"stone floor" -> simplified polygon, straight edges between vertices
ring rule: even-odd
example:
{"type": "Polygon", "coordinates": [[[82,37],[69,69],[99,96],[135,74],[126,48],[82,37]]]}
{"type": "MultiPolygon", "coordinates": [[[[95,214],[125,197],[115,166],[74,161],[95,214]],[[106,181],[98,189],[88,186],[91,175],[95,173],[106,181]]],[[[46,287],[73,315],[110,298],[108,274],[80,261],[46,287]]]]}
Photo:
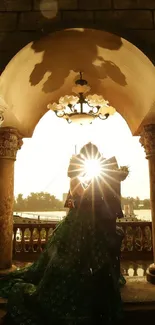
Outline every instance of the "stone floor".
{"type": "MultiPolygon", "coordinates": [[[[147,317],[147,320],[149,320],[149,314],[150,316],[153,311],[153,316],[151,316],[151,320],[154,319],[155,313],[155,286],[147,282],[145,277],[137,277],[139,276],[129,277],[130,276],[126,277],[127,282],[125,286],[121,289],[121,293],[122,299],[124,305],[124,309],[126,316],[125,324],[129,324],[136,316],[138,311],[142,317],[142,321],[143,319],[145,310],[147,312],[145,316],[147,317]],[[129,316],[130,318],[130,322],[129,321],[129,316]]],[[[0,325],[4,324],[3,319],[4,314],[5,316],[6,310],[6,305],[7,301],[4,299],[0,299],[0,325]]],[[[140,316],[138,316],[139,321],[140,320],[140,316]]]]}
{"type": "MultiPolygon", "coordinates": [[[[121,290],[121,294],[125,312],[126,316],[125,324],[131,324],[132,321],[134,321],[135,317],[143,322],[145,317],[145,321],[152,321],[155,317],[155,286],[147,282],[144,274],[146,269],[150,262],[144,262],[139,261],[135,262],[131,261],[123,261],[121,264],[121,268],[126,278],[127,282],[125,286],[121,290]],[[138,269],[141,275],[135,275],[138,269]],[[129,277],[129,273],[131,273],[130,275],[129,277]]],[[[6,312],[6,305],[7,301],[0,298],[0,325],[4,324],[2,319],[6,312]]],[[[21,267],[25,266],[25,263],[18,262],[14,262],[17,268],[21,268],[21,267]]]]}
{"type": "Polygon", "coordinates": [[[155,308],[155,285],[151,285],[153,284],[147,282],[146,277],[142,276],[136,276],[132,277],[128,276],[126,278],[127,283],[126,284],[121,290],[122,302],[123,300],[124,304],[130,303],[134,304],[135,303],[153,303],[153,304],[155,308]]]}

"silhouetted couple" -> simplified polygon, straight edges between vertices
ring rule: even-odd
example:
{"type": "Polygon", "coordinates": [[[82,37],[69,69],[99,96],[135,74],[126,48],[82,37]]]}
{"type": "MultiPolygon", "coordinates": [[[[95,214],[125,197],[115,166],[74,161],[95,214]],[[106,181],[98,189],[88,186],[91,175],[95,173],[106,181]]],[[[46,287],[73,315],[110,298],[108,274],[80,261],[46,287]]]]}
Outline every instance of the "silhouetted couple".
{"type": "Polygon", "coordinates": [[[57,325],[112,324],[119,322],[122,316],[122,308],[120,292],[120,264],[119,259],[121,242],[123,237],[121,230],[116,227],[116,218],[123,216],[120,201],[120,181],[126,178],[123,172],[119,169],[115,158],[108,160],[104,159],[95,145],[89,143],[81,149],[80,154],[71,158],[68,170],[68,175],[70,178],[70,208],[66,217],[57,227],[50,238],[43,253],[40,256],[38,260],[29,267],[12,273],[6,276],[0,282],[0,296],[8,298],[8,307],[7,320],[16,324],[28,325],[49,324],[57,325]],[[94,174],[90,179],[84,169],[84,164],[87,159],[95,159],[100,165],[100,173],[96,178],[94,174]]]}

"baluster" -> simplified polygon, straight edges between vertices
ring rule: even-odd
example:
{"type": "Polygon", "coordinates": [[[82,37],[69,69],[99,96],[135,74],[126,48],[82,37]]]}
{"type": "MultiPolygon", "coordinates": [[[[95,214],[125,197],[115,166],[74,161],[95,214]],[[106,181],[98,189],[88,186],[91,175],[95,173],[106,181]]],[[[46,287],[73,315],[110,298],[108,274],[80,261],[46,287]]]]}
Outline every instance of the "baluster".
{"type": "Polygon", "coordinates": [[[140,240],[140,251],[143,251],[144,243],[144,239],[143,228],[143,224],[141,224],[140,227],[140,231],[141,235],[140,240]]]}
{"type": "Polygon", "coordinates": [[[49,228],[46,227],[45,229],[46,233],[46,238],[45,245],[48,241],[48,238],[49,228]]]}
{"type": "Polygon", "coordinates": [[[141,230],[140,223],[137,227],[136,225],[135,236],[135,247],[136,251],[141,251],[142,247],[141,240],[141,230]]]}
{"type": "Polygon", "coordinates": [[[144,277],[146,275],[146,271],[149,266],[150,263],[148,262],[144,262],[142,267],[144,271],[144,277]]]}
{"type": "Polygon", "coordinates": [[[144,276],[144,269],[143,265],[139,265],[137,269],[137,276],[142,277],[140,276],[144,276]]]}
{"type": "Polygon", "coordinates": [[[141,251],[145,251],[145,231],[144,233],[145,229],[144,225],[141,225],[141,235],[142,233],[141,244],[142,246],[141,251]]]}
{"type": "Polygon", "coordinates": [[[25,237],[24,239],[25,230],[23,227],[21,230],[22,233],[21,238],[21,247],[20,252],[23,252],[21,253],[25,252],[25,237]]]}
{"type": "Polygon", "coordinates": [[[38,234],[39,238],[38,236],[37,250],[38,252],[42,252],[41,241],[41,233],[42,227],[41,229],[39,225],[38,230],[38,234]]]}
{"type": "Polygon", "coordinates": [[[126,234],[127,240],[127,250],[129,251],[133,251],[133,229],[131,225],[128,225],[126,229],[127,229],[126,232],[127,236],[126,234]]]}
{"type": "Polygon", "coordinates": [[[135,248],[135,229],[134,224],[132,228],[133,238],[133,251],[135,254],[136,249],[135,248]]]}
{"type": "Polygon", "coordinates": [[[17,228],[14,228],[13,231],[13,257],[15,255],[16,251],[16,236],[17,228]]]}
{"type": "Polygon", "coordinates": [[[29,252],[33,252],[33,233],[34,227],[31,225],[30,229],[29,227],[30,233],[30,237],[29,248],[29,252]]]}
{"type": "Polygon", "coordinates": [[[126,224],[123,225],[124,234],[124,238],[122,242],[122,250],[123,252],[126,251],[127,243],[126,230],[126,224]]]}
{"type": "Polygon", "coordinates": [[[153,246],[152,233],[152,225],[153,224],[149,225],[150,231],[150,238],[151,236],[150,241],[150,250],[153,254],[153,246]]]}
{"type": "Polygon", "coordinates": [[[148,229],[148,226],[144,226],[143,229],[143,251],[148,251],[148,237],[147,233],[148,229]]]}
{"type": "Polygon", "coordinates": [[[32,249],[33,253],[36,253],[38,249],[38,243],[39,233],[39,229],[40,225],[38,225],[38,227],[35,226],[32,232],[32,249]]]}
{"type": "Polygon", "coordinates": [[[41,248],[43,251],[45,247],[47,242],[48,242],[48,238],[49,228],[47,225],[44,225],[44,228],[43,228],[45,232],[45,236],[44,236],[42,241],[41,242],[41,248]]]}

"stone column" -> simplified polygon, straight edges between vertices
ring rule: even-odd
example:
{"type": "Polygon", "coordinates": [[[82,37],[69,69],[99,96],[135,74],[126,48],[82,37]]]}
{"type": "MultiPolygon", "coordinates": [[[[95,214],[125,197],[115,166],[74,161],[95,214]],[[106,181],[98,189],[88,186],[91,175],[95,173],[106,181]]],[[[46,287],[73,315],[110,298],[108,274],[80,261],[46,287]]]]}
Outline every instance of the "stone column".
{"type": "Polygon", "coordinates": [[[148,281],[154,284],[155,284],[155,124],[152,124],[144,126],[143,131],[141,135],[140,142],[144,148],[145,150],[146,155],[146,159],[148,159],[149,167],[150,187],[150,200],[151,206],[152,226],[152,234],[153,254],[153,264],[150,265],[146,272],[146,276],[148,281]]]}
{"type": "Polygon", "coordinates": [[[13,213],[14,191],[14,161],[16,160],[16,156],[17,150],[21,148],[22,140],[16,129],[6,128],[0,128],[0,269],[2,270],[10,268],[12,264],[12,247],[13,225],[13,213]]]}

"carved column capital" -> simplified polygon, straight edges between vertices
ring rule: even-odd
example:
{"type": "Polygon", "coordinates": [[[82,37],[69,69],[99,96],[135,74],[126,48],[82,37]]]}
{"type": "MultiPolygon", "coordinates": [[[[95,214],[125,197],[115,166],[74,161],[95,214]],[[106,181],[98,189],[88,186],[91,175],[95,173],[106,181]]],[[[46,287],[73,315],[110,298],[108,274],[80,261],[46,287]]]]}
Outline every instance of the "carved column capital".
{"type": "Polygon", "coordinates": [[[16,129],[10,128],[0,128],[0,159],[7,159],[16,160],[16,154],[18,150],[19,149],[20,149],[23,143],[22,138],[16,129]]]}
{"type": "Polygon", "coordinates": [[[152,124],[144,126],[143,130],[141,134],[140,140],[139,140],[141,144],[144,148],[146,154],[146,158],[148,159],[153,156],[155,156],[155,124],[152,124]]]}

